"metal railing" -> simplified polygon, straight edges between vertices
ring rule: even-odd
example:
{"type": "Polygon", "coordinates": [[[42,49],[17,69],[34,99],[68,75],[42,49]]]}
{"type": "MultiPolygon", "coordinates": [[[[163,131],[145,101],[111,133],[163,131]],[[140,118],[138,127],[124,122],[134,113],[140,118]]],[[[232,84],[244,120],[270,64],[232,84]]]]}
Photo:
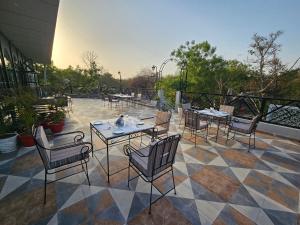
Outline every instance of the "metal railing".
{"type": "Polygon", "coordinates": [[[193,107],[201,109],[206,108],[212,107],[218,109],[221,104],[230,105],[235,107],[234,116],[247,119],[252,119],[255,115],[262,114],[261,121],[263,122],[289,127],[300,129],[300,100],[293,99],[277,98],[267,97],[263,97],[244,95],[224,95],[220,94],[200,93],[195,93],[189,92],[182,95],[182,100],[185,102],[191,102],[193,107]]]}

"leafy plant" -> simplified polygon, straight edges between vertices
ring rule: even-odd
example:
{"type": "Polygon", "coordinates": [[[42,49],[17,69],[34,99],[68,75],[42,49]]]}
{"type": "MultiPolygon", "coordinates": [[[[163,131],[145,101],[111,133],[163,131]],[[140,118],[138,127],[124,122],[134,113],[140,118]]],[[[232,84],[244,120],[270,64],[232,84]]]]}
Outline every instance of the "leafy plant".
{"type": "Polygon", "coordinates": [[[65,117],[65,112],[61,110],[57,111],[51,114],[50,119],[52,123],[56,124],[61,122],[65,117]]]}

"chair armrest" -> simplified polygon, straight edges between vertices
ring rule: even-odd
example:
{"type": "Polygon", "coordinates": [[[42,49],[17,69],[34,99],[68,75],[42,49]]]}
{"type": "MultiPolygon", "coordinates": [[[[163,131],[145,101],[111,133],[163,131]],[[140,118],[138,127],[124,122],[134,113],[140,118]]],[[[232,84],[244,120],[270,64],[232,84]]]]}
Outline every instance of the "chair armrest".
{"type": "Polygon", "coordinates": [[[133,151],[134,152],[139,156],[142,157],[149,157],[149,155],[145,155],[140,152],[138,152],[140,151],[129,144],[128,144],[124,146],[123,149],[125,155],[130,157],[133,151]]]}
{"type": "Polygon", "coordinates": [[[169,121],[161,123],[158,124],[155,124],[155,128],[157,126],[166,125],[164,124],[169,124],[171,122],[169,121]]]}
{"type": "Polygon", "coordinates": [[[66,145],[59,147],[50,149],[46,149],[46,150],[55,151],[63,150],[74,147],[79,146],[84,146],[82,149],[81,152],[82,154],[82,150],[83,150],[85,146],[86,148],[87,146],[89,154],[92,151],[93,147],[93,145],[89,142],[80,142],[78,143],[77,143],[66,145]]]}
{"type": "Polygon", "coordinates": [[[56,134],[51,135],[54,137],[55,137],[67,135],[79,133],[80,134],[75,135],[74,140],[74,142],[80,141],[80,140],[84,139],[85,135],[82,131],[73,131],[75,132],[71,132],[56,134]]]}

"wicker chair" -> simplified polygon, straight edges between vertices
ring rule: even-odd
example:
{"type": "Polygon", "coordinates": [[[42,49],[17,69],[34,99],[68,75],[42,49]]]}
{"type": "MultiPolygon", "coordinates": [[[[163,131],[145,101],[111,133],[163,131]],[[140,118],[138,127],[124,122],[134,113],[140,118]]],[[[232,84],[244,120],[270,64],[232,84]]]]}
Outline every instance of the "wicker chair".
{"type": "Polygon", "coordinates": [[[250,122],[232,121],[229,125],[227,135],[227,142],[229,139],[229,135],[230,131],[234,131],[234,134],[232,138],[234,138],[237,131],[238,132],[244,134],[249,134],[249,138],[248,151],[250,151],[251,143],[251,137],[253,133],[254,139],[254,149],[255,147],[255,134],[257,126],[258,123],[261,118],[261,115],[257,115],[250,122]]]}
{"type": "Polygon", "coordinates": [[[48,184],[81,172],[85,172],[89,184],[90,186],[87,163],[89,160],[89,154],[92,150],[93,146],[90,142],[83,142],[84,135],[83,132],[78,131],[60,134],[55,136],[70,135],[74,135],[74,139],[73,143],[66,143],[60,146],[51,147],[48,140],[46,135],[42,126],[40,126],[34,129],[33,134],[35,141],[36,146],[43,163],[45,171],[44,192],[44,205],[46,202],[46,185],[48,184]],[[81,171],[73,173],[67,176],[48,182],[47,181],[47,175],[57,173],[81,165],[82,169],[81,171]]]}
{"type": "Polygon", "coordinates": [[[194,136],[195,147],[196,145],[196,140],[197,136],[200,136],[197,131],[204,130],[206,131],[205,140],[207,141],[208,134],[208,130],[209,124],[208,117],[202,115],[198,113],[193,110],[186,110],[185,117],[185,121],[184,128],[182,133],[182,137],[186,129],[190,130],[192,136],[193,134],[194,136]]]}
{"type": "Polygon", "coordinates": [[[170,124],[170,120],[172,115],[171,112],[158,111],[156,114],[155,125],[154,129],[148,130],[144,132],[154,138],[160,138],[164,136],[168,136],[168,133],[170,124]]]}
{"type": "Polygon", "coordinates": [[[161,198],[174,189],[175,195],[176,193],[173,169],[173,165],[179,141],[180,141],[181,135],[179,134],[170,136],[158,141],[153,142],[148,146],[144,147],[140,149],[136,149],[129,144],[124,146],[124,153],[129,156],[128,179],[128,188],[129,186],[129,182],[137,177],[141,177],[145,182],[151,182],[150,198],[150,202],[149,215],[151,212],[151,205],[161,198]],[[158,198],[152,202],[152,190],[154,185],[153,182],[157,179],[170,172],[172,173],[173,187],[163,194],[156,186],[156,188],[162,195],[158,198]],[[130,168],[132,168],[138,175],[130,179],[130,168]]]}

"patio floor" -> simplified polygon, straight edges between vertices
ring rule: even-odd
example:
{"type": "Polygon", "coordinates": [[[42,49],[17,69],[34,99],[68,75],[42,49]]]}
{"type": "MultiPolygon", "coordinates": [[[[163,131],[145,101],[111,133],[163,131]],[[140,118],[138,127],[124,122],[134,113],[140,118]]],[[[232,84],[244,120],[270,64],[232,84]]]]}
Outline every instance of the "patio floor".
{"type": "MultiPolygon", "coordinates": [[[[179,144],[174,168],[177,196],[172,192],[154,204],[152,210],[152,214],[148,215],[148,203],[150,187],[140,178],[130,183],[130,190],[127,186],[127,170],[111,177],[111,183],[107,184],[105,175],[96,158],[91,158],[89,165],[89,171],[91,186],[89,186],[83,173],[58,181],[47,186],[47,204],[43,206],[43,190],[44,172],[42,162],[35,148],[23,148],[16,152],[5,155],[0,155],[0,224],[101,224],[223,224],[233,225],[238,224],[250,224],[273,225],[282,224],[291,225],[300,223],[299,207],[300,169],[300,146],[298,142],[271,136],[267,134],[258,133],[256,149],[247,152],[247,138],[237,135],[237,141],[231,140],[226,144],[222,131],[217,143],[212,136],[207,144],[202,138],[197,138],[197,147],[189,140],[191,136],[187,131],[179,144]]],[[[89,140],[89,121],[110,118],[118,115],[122,112],[129,115],[150,115],[154,113],[154,109],[139,106],[134,107],[127,107],[125,103],[123,108],[116,109],[103,106],[102,100],[92,99],[73,99],[73,111],[67,119],[64,131],[81,130],[86,133],[86,140],[89,140]]],[[[128,164],[122,150],[122,146],[118,146],[111,149],[112,168],[114,169],[128,164]]],[[[167,190],[171,182],[171,178],[167,175],[155,182],[161,190],[167,190]]],[[[182,132],[178,125],[179,121],[175,113],[172,118],[170,133],[182,132]]],[[[96,152],[97,159],[105,162],[102,152],[96,152]]],[[[211,127],[210,134],[215,134],[215,128],[211,127]]],[[[95,145],[100,146],[100,142],[95,145]]],[[[158,191],[153,192],[158,195],[158,191]]],[[[57,142],[62,140],[53,140],[57,142]]]]}

